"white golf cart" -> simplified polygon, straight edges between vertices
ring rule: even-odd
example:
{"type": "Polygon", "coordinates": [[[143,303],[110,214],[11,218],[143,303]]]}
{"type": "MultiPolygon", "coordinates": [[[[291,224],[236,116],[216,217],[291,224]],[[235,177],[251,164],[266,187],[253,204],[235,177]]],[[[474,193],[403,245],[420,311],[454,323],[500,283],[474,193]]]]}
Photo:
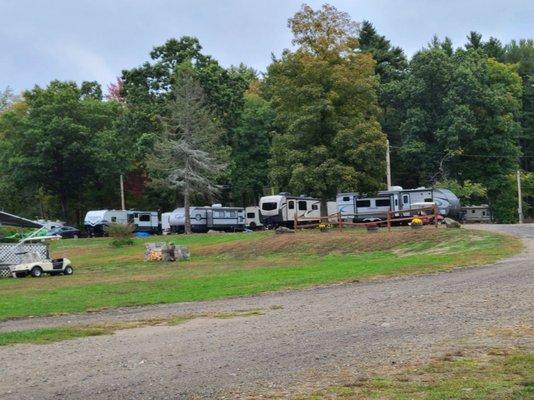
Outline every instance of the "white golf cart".
{"type": "Polygon", "coordinates": [[[48,241],[60,239],[60,236],[39,236],[39,230],[28,237],[15,244],[4,243],[0,244],[0,264],[3,265],[3,270],[8,269],[11,275],[15,278],[30,275],[34,277],[40,277],[44,274],[57,275],[61,274],[68,275],[72,275],[74,271],[70,260],[66,258],[50,259],[49,246],[48,241]]]}

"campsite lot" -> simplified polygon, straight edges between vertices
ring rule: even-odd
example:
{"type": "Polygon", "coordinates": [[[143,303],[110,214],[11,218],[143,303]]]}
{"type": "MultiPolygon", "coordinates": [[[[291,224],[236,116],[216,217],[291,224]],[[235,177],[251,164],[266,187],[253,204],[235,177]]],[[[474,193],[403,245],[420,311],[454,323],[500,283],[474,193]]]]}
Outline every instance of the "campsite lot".
{"type": "Polygon", "coordinates": [[[461,266],[486,264],[516,252],[521,248],[520,240],[494,233],[465,230],[436,229],[430,226],[420,230],[402,228],[371,234],[361,230],[334,231],[323,233],[312,231],[281,235],[268,232],[172,236],[161,238],[135,239],[135,245],[119,248],[112,247],[108,238],[61,241],[53,243],[52,252],[54,256],[64,256],[72,259],[76,274],[69,276],[0,280],[0,289],[3,295],[0,301],[0,319],[79,312],[124,306],[196,301],[251,295],[264,292],[399,275],[437,272],[461,266]],[[144,262],[144,242],[165,240],[189,247],[192,261],[176,263],[144,262]]]}

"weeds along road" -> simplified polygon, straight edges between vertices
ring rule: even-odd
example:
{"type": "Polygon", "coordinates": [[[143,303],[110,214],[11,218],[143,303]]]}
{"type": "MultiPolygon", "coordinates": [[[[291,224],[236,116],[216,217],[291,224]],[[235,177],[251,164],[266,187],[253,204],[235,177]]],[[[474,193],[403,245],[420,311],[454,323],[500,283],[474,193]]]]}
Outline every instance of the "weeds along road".
{"type": "Polygon", "coordinates": [[[477,227],[516,234],[524,238],[526,249],[522,254],[490,266],[456,270],[448,273],[348,284],[220,301],[125,309],[73,316],[17,320],[0,323],[2,329],[25,328],[72,323],[89,323],[120,319],[136,319],[196,312],[262,309],[263,315],[225,319],[198,318],[176,326],[152,326],[120,331],[113,335],[86,338],[43,345],[20,345],[0,347],[0,399],[133,399],[245,397],[265,393],[290,391],[294,387],[310,387],[333,382],[341,375],[356,375],[369,368],[429,358],[449,343],[496,327],[534,323],[534,224],[520,226],[495,226],[477,227]]]}

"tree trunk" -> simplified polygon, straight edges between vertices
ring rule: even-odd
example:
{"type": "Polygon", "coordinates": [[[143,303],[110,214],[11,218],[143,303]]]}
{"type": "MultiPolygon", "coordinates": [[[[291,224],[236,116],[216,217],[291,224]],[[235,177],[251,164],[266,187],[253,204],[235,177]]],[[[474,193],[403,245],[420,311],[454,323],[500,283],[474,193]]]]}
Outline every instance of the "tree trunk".
{"type": "Polygon", "coordinates": [[[184,233],[187,234],[191,234],[191,227],[190,208],[190,196],[188,184],[184,189],[184,233]]]}
{"type": "Polygon", "coordinates": [[[68,221],[68,201],[67,197],[63,194],[60,194],[60,200],[62,212],[62,218],[65,223],[69,222],[68,221]]]}
{"type": "Polygon", "coordinates": [[[328,199],[326,198],[321,198],[321,217],[328,217],[328,210],[327,205],[328,199]]]}

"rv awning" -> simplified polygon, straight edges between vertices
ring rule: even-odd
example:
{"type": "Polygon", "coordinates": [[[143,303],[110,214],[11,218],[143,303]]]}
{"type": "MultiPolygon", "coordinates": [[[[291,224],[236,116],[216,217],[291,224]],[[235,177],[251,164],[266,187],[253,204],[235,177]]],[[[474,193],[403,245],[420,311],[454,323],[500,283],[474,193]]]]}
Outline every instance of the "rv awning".
{"type": "Polygon", "coordinates": [[[21,217],[15,215],[0,211],[0,225],[15,226],[25,228],[41,228],[42,225],[34,221],[21,217]]]}

